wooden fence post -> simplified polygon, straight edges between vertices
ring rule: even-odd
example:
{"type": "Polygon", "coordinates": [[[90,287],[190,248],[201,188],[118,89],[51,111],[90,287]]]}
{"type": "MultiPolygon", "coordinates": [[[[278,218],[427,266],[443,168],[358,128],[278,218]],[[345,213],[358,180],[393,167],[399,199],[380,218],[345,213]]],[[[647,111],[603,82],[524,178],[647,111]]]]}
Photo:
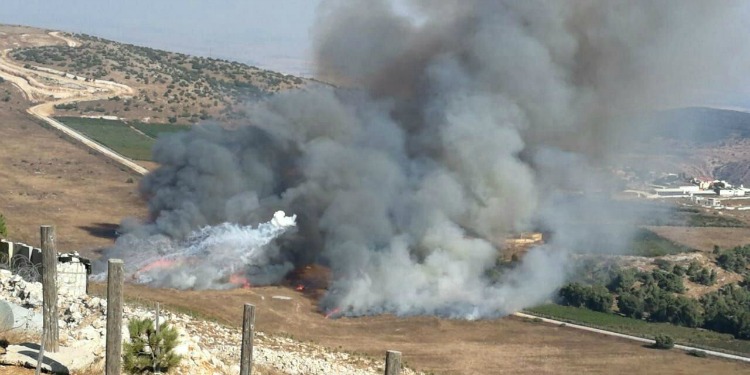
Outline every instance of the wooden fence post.
{"type": "Polygon", "coordinates": [[[401,352],[388,350],[386,353],[385,375],[399,375],[401,367],[401,352]]]}
{"type": "MultiPolygon", "coordinates": [[[[162,374],[161,369],[158,365],[159,358],[160,354],[160,349],[158,346],[155,348],[151,348],[154,352],[154,374],[157,375],[162,374]]],[[[160,330],[160,303],[156,302],[155,321],[155,332],[158,337],[160,330]]]]}
{"type": "Polygon", "coordinates": [[[107,297],[106,346],[105,375],[120,375],[121,371],[122,331],[123,288],[123,261],[119,259],[109,259],[108,264],[107,297]]]}
{"type": "Polygon", "coordinates": [[[244,304],[243,327],[243,331],[241,351],[240,375],[252,375],[253,350],[254,322],[255,320],[255,306],[251,304],[244,304]]]}
{"type": "Polygon", "coordinates": [[[58,259],[56,245],[55,227],[48,225],[42,225],[40,229],[42,260],[43,309],[43,339],[45,349],[50,352],[58,352],[59,348],[59,333],[58,320],[57,297],[58,293],[57,286],[57,267],[58,259]]]}

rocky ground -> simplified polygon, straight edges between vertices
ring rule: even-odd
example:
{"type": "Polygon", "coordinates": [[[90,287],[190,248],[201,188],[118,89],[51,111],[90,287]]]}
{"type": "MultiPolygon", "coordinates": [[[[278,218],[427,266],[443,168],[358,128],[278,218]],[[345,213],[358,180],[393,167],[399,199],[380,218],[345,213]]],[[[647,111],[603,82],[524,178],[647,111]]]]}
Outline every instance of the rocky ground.
{"type": "MultiPolygon", "coordinates": [[[[370,374],[383,373],[383,359],[376,359],[348,353],[335,351],[312,343],[304,343],[285,337],[272,336],[256,331],[253,355],[256,373],[265,374],[370,374]]],[[[160,321],[167,321],[178,330],[180,343],[175,351],[184,358],[173,373],[184,374],[239,374],[241,330],[171,311],[162,311],[160,321]]],[[[105,352],[106,318],[107,300],[86,295],[74,297],[61,295],[58,299],[61,351],[71,349],[77,358],[74,367],[84,371],[102,366],[105,352]]],[[[28,282],[6,270],[0,270],[0,299],[26,308],[26,315],[14,311],[14,315],[20,315],[22,328],[38,331],[41,311],[42,291],[41,284],[37,282],[28,282]]],[[[123,319],[123,337],[128,338],[127,325],[129,320],[135,318],[154,318],[155,312],[142,306],[125,305],[123,319]]],[[[407,369],[401,373],[414,374],[407,369]]]]}

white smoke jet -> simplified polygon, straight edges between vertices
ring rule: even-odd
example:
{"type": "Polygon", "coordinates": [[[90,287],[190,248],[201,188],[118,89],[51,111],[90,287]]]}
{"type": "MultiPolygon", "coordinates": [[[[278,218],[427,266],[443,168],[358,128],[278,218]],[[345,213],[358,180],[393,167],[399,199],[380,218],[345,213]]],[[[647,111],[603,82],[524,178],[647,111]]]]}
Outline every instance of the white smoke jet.
{"type": "MultiPolygon", "coordinates": [[[[277,211],[270,221],[262,223],[256,227],[225,223],[214,226],[207,226],[190,234],[185,241],[169,240],[162,236],[153,236],[137,241],[138,257],[128,256],[126,266],[126,277],[133,282],[158,286],[168,286],[183,289],[217,289],[241,286],[247,283],[265,284],[271,281],[278,281],[291,267],[290,263],[279,265],[274,269],[268,268],[275,253],[274,249],[267,245],[296,225],[296,215],[288,216],[282,211],[277,211]]],[[[125,235],[122,241],[133,240],[125,235]]]]}

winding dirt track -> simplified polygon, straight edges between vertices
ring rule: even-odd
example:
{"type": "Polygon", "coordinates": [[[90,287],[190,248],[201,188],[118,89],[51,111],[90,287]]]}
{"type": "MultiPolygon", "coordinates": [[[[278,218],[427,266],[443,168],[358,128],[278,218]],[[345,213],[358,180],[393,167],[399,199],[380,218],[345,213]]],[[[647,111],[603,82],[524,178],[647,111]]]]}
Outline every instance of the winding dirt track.
{"type": "MultiPolygon", "coordinates": [[[[48,68],[34,67],[27,69],[12,62],[8,57],[9,48],[0,52],[0,77],[13,83],[32,103],[41,103],[26,109],[29,114],[45,122],[55,129],[116,162],[126,168],[140,175],[148,174],[148,170],[129,159],[77,132],[51,117],[54,112],[54,106],[74,102],[101,100],[114,96],[129,97],[133,95],[134,90],[128,86],[110,81],[100,80],[86,80],[82,77],[48,68]]],[[[71,48],[78,47],[79,43],[69,38],[61,36],[58,32],[50,32],[49,35],[61,39],[71,48]]]]}

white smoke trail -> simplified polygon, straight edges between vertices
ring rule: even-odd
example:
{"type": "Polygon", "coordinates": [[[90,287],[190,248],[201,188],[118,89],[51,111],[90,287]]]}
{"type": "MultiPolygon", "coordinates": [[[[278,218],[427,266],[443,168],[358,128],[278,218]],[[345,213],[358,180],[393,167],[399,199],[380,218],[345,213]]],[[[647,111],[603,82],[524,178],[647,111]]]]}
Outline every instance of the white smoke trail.
{"type": "Polygon", "coordinates": [[[296,215],[288,216],[282,211],[277,211],[271,221],[262,223],[256,227],[225,223],[214,226],[207,226],[192,233],[183,241],[172,240],[160,235],[150,236],[144,239],[124,237],[117,242],[128,242],[138,249],[137,256],[127,256],[126,277],[130,281],[157,286],[168,286],[184,289],[217,289],[240,286],[245,282],[263,284],[277,280],[292,268],[290,264],[271,266],[275,251],[269,244],[290,229],[296,226],[296,215]]]}

